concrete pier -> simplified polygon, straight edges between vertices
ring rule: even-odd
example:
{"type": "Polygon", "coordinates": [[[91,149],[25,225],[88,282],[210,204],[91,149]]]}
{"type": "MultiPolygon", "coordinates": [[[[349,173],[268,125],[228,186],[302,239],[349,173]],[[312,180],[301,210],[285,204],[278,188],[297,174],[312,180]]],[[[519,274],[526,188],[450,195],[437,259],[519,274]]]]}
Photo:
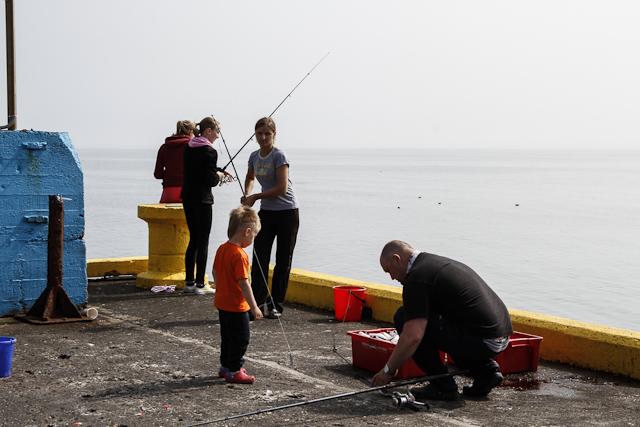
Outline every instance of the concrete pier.
{"type": "MultiPolygon", "coordinates": [[[[518,310],[510,309],[514,329],[518,331],[544,337],[539,356],[545,360],[569,364],[580,367],[621,375],[640,380],[640,332],[626,330],[551,316],[518,310]]],[[[306,306],[328,310],[334,310],[333,286],[351,285],[366,288],[364,311],[366,315],[377,321],[392,323],[394,313],[401,304],[402,298],[401,288],[386,285],[376,284],[300,270],[292,269],[286,300],[292,303],[299,303],[306,306]]],[[[114,259],[89,260],[89,277],[101,276],[116,267],[124,274],[135,274],[135,266],[144,265],[145,258],[118,258],[114,259]],[[126,266],[132,269],[129,273],[126,266]]],[[[269,275],[273,274],[273,266],[270,266],[269,275]]]]}
{"type": "MultiPolygon", "coordinates": [[[[287,302],[281,321],[265,319],[251,323],[251,338],[244,367],[257,381],[250,385],[231,385],[218,376],[220,349],[220,329],[217,310],[213,306],[214,295],[199,296],[182,292],[156,293],[136,287],[135,282],[104,281],[89,283],[89,302],[100,314],[94,322],[65,325],[32,326],[9,317],[0,318],[0,335],[17,337],[11,375],[0,380],[0,390],[3,400],[0,410],[0,424],[10,426],[82,425],[87,426],[188,426],[226,417],[367,389],[374,372],[353,366],[351,338],[346,331],[391,327],[388,323],[365,317],[355,323],[336,320],[333,311],[287,302]]],[[[505,380],[485,398],[463,398],[453,402],[429,401],[430,408],[416,412],[396,409],[389,398],[373,392],[211,424],[215,426],[408,426],[478,427],[483,426],[594,426],[623,427],[638,426],[640,402],[640,381],[542,360],[536,372],[505,374],[505,380]]],[[[460,388],[471,383],[469,378],[456,377],[460,388]]]]}

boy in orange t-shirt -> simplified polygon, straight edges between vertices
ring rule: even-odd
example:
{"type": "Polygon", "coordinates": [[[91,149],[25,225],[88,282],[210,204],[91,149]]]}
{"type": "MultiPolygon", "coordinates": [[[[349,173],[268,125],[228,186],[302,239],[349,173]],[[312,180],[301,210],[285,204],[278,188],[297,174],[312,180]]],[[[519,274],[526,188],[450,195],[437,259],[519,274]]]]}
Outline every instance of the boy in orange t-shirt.
{"type": "Polygon", "coordinates": [[[259,218],[255,211],[245,206],[241,206],[231,211],[228,230],[229,240],[218,248],[215,257],[212,274],[216,287],[214,305],[219,311],[221,338],[221,350],[219,376],[225,378],[227,382],[234,383],[249,384],[255,382],[255,377],[247,374],[243,366],[244,358],[250,339],[250,327],[249,310],[256,321],[264,317],[254,298],[249,279],[249,258],[243,248],[252,244],[261,227],[259,218]]]}

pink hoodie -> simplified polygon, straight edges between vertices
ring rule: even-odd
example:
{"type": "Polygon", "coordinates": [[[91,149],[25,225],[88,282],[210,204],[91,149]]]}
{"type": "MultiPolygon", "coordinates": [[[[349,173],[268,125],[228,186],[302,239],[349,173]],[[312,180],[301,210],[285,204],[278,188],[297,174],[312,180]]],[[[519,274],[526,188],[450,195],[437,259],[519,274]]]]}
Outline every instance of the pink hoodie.
{"type": "Polygon", "coordinates": [[[206,145],[213,147],[213,145],[209,140],[204,137],[200,136],[191,139],[188,144],[191,148],[197,147],[208,146],[206,145]]]}

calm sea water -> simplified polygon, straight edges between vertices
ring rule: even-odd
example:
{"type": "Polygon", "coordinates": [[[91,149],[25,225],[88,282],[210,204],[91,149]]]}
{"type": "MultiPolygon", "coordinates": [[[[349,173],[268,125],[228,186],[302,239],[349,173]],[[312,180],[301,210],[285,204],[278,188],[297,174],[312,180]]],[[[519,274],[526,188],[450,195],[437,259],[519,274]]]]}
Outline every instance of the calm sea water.
{"type": "MultiPolygon", "coordinates": [[[[300,206],[301,226],[294,258],[294,268],[371,282],[399,286],[380,270],[378,259],[382,246],[391,239],[402,239],[418,249],[457,259],[472,267],[495,289],[508,307],[626,329],[640,331],[640,173],[640,151],[445,151],[427,150],[405,151],[293,151],[285,148],[292,160],[291,174],[300,206]]],[[[137,217],[137,205],[159,202],[162,182],[153,178],[156,150],[132,151],[84,150],[79,153],[85,177],[86,244],[88,258],[139,256],[148,255],[148,225],[137,217]]],[[[227,214],[237,204],[242,193],[237,182],[214,188],[215,202],[208,271],[217,246],[226,240],[227,214]]],[[[235,161],[243,183],[249,149],[235,161]]]]}

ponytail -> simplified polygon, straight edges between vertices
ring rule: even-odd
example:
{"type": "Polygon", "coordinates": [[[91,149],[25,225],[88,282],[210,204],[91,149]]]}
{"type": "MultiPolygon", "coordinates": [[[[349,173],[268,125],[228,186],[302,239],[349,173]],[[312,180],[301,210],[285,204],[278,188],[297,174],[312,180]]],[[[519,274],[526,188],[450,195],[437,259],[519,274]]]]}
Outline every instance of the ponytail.
{"type": "Polygon", "coordinates": [[[188,136],[192,131],[195,135],[196,130],[197,131],[195,123],[189,120],[181,120],[177,122],[177,126],[176,135],[186,135],[188,136]]]}
{"type": "Polygon", "coordinates": [[[198,129],[193,133],[197,136],[198,136],[203,133],[204,130],[207,129],[212,128],[210,129],[220,128],[220,124],[217,120],[212,117],[206,117],[197,125],[199,129],[198,129]]]}

